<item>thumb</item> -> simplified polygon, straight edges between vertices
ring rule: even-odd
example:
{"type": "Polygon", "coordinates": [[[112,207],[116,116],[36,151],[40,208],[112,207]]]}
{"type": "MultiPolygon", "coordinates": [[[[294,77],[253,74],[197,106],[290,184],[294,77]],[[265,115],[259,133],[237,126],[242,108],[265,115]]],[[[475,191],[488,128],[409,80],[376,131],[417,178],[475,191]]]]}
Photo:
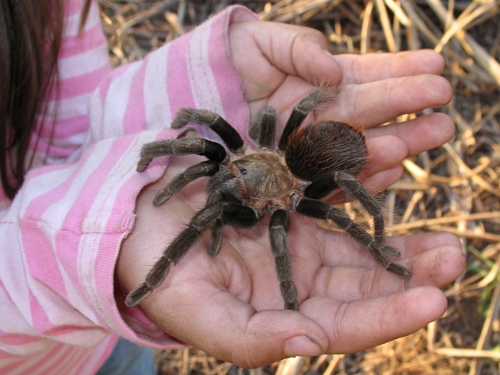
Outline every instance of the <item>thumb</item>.
{"type": "MultiPolygon", "coordinates": [[[[296,311],[284,310],[265,310],[257,312],[252,306],[224,291],[218,295],[211,294],[201,305],[199,301],[187,301],[184,295],[184,303],[175,306],[175,313],[165,313],[164,309],[159,321],[150,316],[161,328],[180,341],[198,348],[219,359],[247,368],[254,368],[263,366],[291,356],[313,356],[320,355],[328,346],[328,339],[322,328],[310,318],[296,311]],[[168,315],[168,321],[163,318],[168,315]]],[[[156,306],[155,311],[162,311],[161,307],[156,306]]]]}
{"type": "Polygon", "coordinates": [[[328,42],[320,31],[306,27],[269,22],[246,22],[233,26],[231,35],[235,64],[244,75],[248,67],[255,73],[256,66],[247,66],[252,56],[263,56],[271,67],[277,69],[277,71],[270,70],[276,76],[278,71],[285,74],[297,76],[314,85],[338,85],[342,80],[342,70],[328,50],[328,42]]]}
{"type": "Polygon", "coordinates": [[[295,30],[293,42],[291,49],[290,57],[293,68],[287,73],[297,75],[315,86],[322,85],[339,85],[342,80],[342,70],[328,50],[327,43],[324,35],[318,30],[297,26],[293,26],[295,30]]]}
{"type": "Polygon", "coordinates": [[[244,328],[233,332],[231,339],[233,343],[240,341],[241,348],[229,347],[230,353],[229,361],[237,364],[241,367],[260,367],[292,356],[317,356],[325,352],[328,345],[327,338],[322,329],[312,320],[299,312],[287,310],[265,310],[252,314],[244,328]]]}

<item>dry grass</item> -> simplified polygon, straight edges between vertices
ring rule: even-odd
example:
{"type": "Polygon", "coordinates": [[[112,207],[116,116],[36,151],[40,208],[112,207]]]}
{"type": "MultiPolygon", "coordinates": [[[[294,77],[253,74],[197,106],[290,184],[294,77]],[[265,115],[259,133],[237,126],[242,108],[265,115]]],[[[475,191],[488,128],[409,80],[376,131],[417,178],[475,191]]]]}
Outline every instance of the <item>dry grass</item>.
{"type": "MultiPolygon", "coordinates": [[[[364,1],[330,0],[233,1],[100,0],[103,22],[110,41],[110,55],[115,65],[143,58],[148,52],[188,31],[212,14],[233,3],[244,4],[259,14],[262,19],[311,26],[324,32],[334,53],[364,53],[378,51],[395,52],[408,49],[433,48],[445,57],[447,64],[445,74],[455,90],[451,104],[437,110],[448,113],[456,123],[457,133],[454,139],[442,147],[419,155],[404,162],[405,177],[389,189],[387,195],[388,211],[400,219],[392,225],[391,234],[405,234],[426,231],[448,231],[459,236],[468,258],[468,271],[446,291],[449,301],[449,307],[444,317],[415,334],[355,355],[289,359],[262,369],[243,371],[194,349],[158,353],[160,374],[198,373],[207,374],[234,373],[269,374],[499,374],[500,350],[499,293],[498,271],[500,267],[500,64],[499,2],[490,0],[472,1],[450,0],[368,0],[364,1]]],[[[410,114],[397,120],[401,121],[418,114],[410,114]]]]}

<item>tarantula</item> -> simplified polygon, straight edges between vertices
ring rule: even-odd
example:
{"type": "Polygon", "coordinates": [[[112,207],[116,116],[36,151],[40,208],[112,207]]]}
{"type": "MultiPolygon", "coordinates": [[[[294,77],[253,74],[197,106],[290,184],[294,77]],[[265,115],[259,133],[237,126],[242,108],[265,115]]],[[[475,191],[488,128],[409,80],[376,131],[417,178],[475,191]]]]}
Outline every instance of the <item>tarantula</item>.
{"type": "Polygon", "coordinates": [[[364,136],[357,130],[346,123],[334,121],[323,121],[301,127],[302,123],[310,112],[319,105],[331,100],[331,90],[317,89],[301,100],[293,109],[276,148],[276,110],[268,106],[262,109],[255,124],[250,127],[249,135],[257,144],[257,150],[248,150],[237,131],[215,112],[199,109],[181,109],[172,124],[172,128],[181,128],[190,122],[209,127],[222,139],[230,153],[219,143],[200,138],[184,138],[157,141],[143,145],[137,171],[143,172],[155,157],[167,155],[181,155],[196,154],[205,156],[207,160],[192,166],[176,177],[154,197],[153,204],[157,206],[162,204],[192,181],[205,176],[211,176],[206,185],[207,199],[206,204],[191,220],[187,226],[164,251],[147,275],[146,280],[127,295],[126,306],[135,306],[163,282],[169,272],[171,265],[178,263],[205,231],[209,230],[213,233],[208,248],[209,255],[215,256],[221,247],[223,226],[250,227],[256,225],[268,212],[270,216],[269,235],[285,309],[298,310],[297,293],[293,278],[286,232],[290,224],[290,213],[294,212],[318,219],[330,220],[370,251],[374,259],[387,270],[404,278],[410,278],[411,272],[404,267],[391,261],[389,257],[399,256],[399,251],[385,243],[384,219],[380,206],[356,178],[366,163],[367,153],[364,136]],[[343,211],[321,200],[338,188],[359,201],[373,218],[374,226],[373,236],[356,223],[343,211]]]}

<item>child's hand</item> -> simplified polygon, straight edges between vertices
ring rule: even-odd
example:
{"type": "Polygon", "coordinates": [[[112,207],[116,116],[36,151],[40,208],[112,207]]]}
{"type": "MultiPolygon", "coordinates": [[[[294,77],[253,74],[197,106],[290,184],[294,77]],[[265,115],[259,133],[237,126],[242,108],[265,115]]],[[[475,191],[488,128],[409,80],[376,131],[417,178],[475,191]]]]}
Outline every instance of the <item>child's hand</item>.
{"type": "Polygon", "coordinates": [[[294,105],[316,86],[321,85],[340,87],[339,95],[330,109],[332,119],[362,126],[366,131],[370,153],[369,164],[363,174],[363,178],[374,176],[364,184],[372,191],[383,190],[399,179],[402,173],[401,161],[408,157],[442,145],[454,135],[455,127],[451,119],[442,113],[436,113],[396,125],[379,127],[383,123],[390,121],[402,114],[415,113],[426,108],[441,106],[449,102],[452,93],[450,83],[440,75],[444,67],[444,59],[438,54],[429,50],[412,51],[395,54],[384,53],[364,55],[332,55],[328,53],[326,40],[320,32],[312,29],[270,22],[245,22],[232,25],[230,37],[234,63],[242,78],[244,91],[250,107],[252,121],[264,105],[271,105],[281,110],[279,119],[281,124],[285,123],[294,105]]]}
{"type": "MultiPolygon", "coordinates": [[[[446,308],[446,299],[440,289],[454,280],[464,269],[465,261],[457,238],[451,235],[434,233],[389,239],[390,244],[402,251],[400,262],[414,273],[409,282],[381,269],[366,251],[344,234],[321,229],[312,220],[293,215],[289,238],[295,281],[299,295],[300,312],[282,310],[283,304],[274,268],[274,259],[270,250],[266,220],[253,228],[244,230],[227,227],[220,254],[213,258],[208,255],[206,238],[190,250],[180,263],[174,266],[165,282],[141,303],[141,307],[156,324],[177,339],[197,347],[221,359],[246,367],[262,366],[289,356],[353,352],[362,350],[414,332],[440,316],[446,308]]],[[[281,125],[297,101],[313,88],[308,82],[340,85],[342,90],[330,109],[337,119],[365,125],[371,163],[364,173],[371,189],[385,188],[398,179],[403,171],[399,163],[406,157],[439,146],[453,135],[453,124],[447,116],[435,114],[397,125],[376,127],[398,115],[445,104],[451,97],[450,85],[438,75],[443,67],[443,60],[433,52],[423,51],[395,55],[383,54],[360,56],[330,56],[324,53],[325,43],[320,33],[307,29],[277,24],[251,22],[232,25],[233,58],[244,82],[244,88],[253,116],[265,103],[278,107],[281,125]]],[[[133,234],[124,242],[117,266],[117,277],[124,291],[129,291],[142,282],[150,267],[162,252],[166,243],[175,236],[204,201],[203,181],[194,182],[159,209],[151,204],[154,196],[173,176],[201,159],[193,156],[172,158],[164,178],[143,190],[137,202],[137,223],[133,234]]]]}

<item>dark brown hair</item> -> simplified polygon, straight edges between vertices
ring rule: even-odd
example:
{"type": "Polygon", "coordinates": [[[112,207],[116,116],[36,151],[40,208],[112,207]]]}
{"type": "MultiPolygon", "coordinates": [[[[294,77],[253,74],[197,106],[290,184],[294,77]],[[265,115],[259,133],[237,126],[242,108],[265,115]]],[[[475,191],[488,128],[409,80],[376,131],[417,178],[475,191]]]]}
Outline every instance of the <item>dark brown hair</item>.
{"type": "MultiPolygon", "coordinates": [[[[35,116],[45,110],[42,106],[44,96],[51,88],[51,84],[57,80],[57,61],[61,43],[64,13],[62,0],[1,0],[0,5],[0,178],[5,194],[12,199],[22,184],[26,170],[31,164],[31,160],[26,160],[28,148],[32,134],[36,133],[35,124],[35,116]]],[[[83,10],[81,26],[83,25],[89,8],[90,0],[87,0],[83,10]]]]}

